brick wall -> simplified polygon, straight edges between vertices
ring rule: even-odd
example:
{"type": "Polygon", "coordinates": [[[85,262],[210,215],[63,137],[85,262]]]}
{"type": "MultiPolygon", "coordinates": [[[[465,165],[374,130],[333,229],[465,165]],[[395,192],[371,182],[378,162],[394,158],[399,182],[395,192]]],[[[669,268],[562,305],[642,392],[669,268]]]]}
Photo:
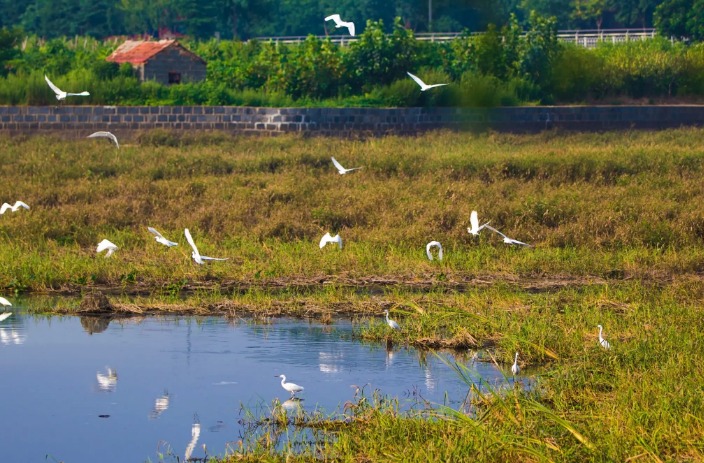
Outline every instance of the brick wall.
{"type": "Polygon", "coordinates": [[[399,134],[412,134],[422,131],[443,128],[458,130],[492,130],[514,132],[534,132],[550,128],[591,131],[618,129],[658,129],[671,127],[704,125],[704,106],[601,106],[579,107],[507,107],[488,109],[442,108],[269,108],[206,106],[117,107],[113,106],[0,106],[0,130],[4,133],[34,133],[46,131],[63,132],[69,135],[84,135],[99,130],[109,130],[128,137],[130,132],[157,128],[180,130],[218,130],[232,132],[270,135],[289,132],[336,136],[399,134]]]}

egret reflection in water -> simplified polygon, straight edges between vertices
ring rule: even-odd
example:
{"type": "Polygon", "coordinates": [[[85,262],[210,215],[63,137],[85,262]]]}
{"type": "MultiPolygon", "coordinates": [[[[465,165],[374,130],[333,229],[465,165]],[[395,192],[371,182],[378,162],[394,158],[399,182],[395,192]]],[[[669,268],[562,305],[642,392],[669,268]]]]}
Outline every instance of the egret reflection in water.
{"type": "Polygon", "coordinates": [[[24,343],[26,339],[26,335],[21,332],[11,328],[0,328],[0,342],[4,345],[20,345],[24,343]]]}
{"type": "Polygon", "coordinates": [[[200,435],[201,430],[201,426],[199,418],[197,414],[195,414],[191,432],[192,434],[191,439],[188,444],[186,448],[184,456],[184,460],[187,461],[191,460],[191,456],[194,450],[200,435]]]}
{"type": "Polygon", "coordinates": [[[324,373],[337,373],[341,371],[341,364],[343,360],[343,353],[335,353],[319,352],[319,370],[324,373]]]}
{"type": "Polygon", "coordinates": [[[118,377],[116,370],[106,366],[106,373],[97,372],[96,377],[98,384],[99,390],[107,392],[114,392],[116,388],[118,377]]]}
{"type": "Polygon", "coordinates": [[[165,390],[163,394],[157,398],[156,398],[154,406],[152,410],[149,415],[149,419],[156,419],[169,408],[170,398],[169,392],[165,390]]]}

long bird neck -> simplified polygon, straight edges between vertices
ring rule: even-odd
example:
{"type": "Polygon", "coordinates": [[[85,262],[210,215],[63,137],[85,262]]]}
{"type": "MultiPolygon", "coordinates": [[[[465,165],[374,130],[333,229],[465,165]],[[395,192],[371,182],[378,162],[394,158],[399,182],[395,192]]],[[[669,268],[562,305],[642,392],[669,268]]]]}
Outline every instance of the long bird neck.
{"type": "Polygon", "coordinates": [[[517,364],[518,353],[515,354],[514,364],[517,364]]]}
{"type": "Polygon", "coordinates": [[[285,375],[281,375],[281,385],[284,386],[284,382],[285,384],[286,379],[285,375]]]}

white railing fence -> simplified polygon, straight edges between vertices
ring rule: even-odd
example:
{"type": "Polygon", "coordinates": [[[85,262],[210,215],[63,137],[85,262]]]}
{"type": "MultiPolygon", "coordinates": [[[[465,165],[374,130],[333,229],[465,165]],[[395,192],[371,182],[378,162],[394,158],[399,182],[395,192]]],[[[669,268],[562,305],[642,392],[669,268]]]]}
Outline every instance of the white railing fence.
{"type": "MultiPolygon", "coordinates": [[[[558,39],[565,42],[573,43],[588,48],[594,48],[599,42],[618,43],[632,41],[652,39],[657,35],[655,29],[604,29],[600,30],[568,30],[558,31],[558,39]]],[[[415,38],[420,41],[441,42],[445,42],[450,41],[462,35],[460,32],[451,32],[447,33],[419,33],[415,34],[415,38]]],[[[305,40],[308,36],[281,36],[277,37],[257,37],[253,40],[290,44],[291,43],[299,43],[305,40]]],[[[331,35],[329,36],[316,36],[321,39],[329,38],[334,43],[344,46],[359,39],[354,37],[338,35],[331,35]]],[[[471,36],[475,36],[482,33],[472,33],[471,36]]]]}

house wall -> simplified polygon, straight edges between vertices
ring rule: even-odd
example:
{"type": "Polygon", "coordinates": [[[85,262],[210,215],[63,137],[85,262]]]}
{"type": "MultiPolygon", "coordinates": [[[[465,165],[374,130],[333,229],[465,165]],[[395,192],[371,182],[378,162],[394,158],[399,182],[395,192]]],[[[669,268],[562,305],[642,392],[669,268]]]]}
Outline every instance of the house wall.
{"type": "Polygon", "coordinates": [[[169,72],[181,72],[181,82],[195,82],[204,80],[206,76],[206,64],[200,61],[193,59],[191,55],[185,53],[179,48],[175,46],[171,46],[157,54],[144,64],[143,80],[152,80],[165,85],[169,84],[168,78],[169,72]]]}
{"type": "Polygon", "coordinates": [[[51,132],[69,137],[84,136],[99,130],[113,131],[120,137],[128,138],[137,131],[155,129],[182,130],[216,130],[239,134],[274,135],[284,133],[300,133],[308,135],[351,136],[398,134],[414,134],[424,131],[438,129],[465,130],[494,130],[504,132],[537,132],[548,129],[595,131],[642,129],[660,129],[684,126],[704,126],[704,106],[594,106],[473,108],[264,108],[216,106],[59,106],[0,106],[0,133],[14,133],[35,134],[51,132]]]}

